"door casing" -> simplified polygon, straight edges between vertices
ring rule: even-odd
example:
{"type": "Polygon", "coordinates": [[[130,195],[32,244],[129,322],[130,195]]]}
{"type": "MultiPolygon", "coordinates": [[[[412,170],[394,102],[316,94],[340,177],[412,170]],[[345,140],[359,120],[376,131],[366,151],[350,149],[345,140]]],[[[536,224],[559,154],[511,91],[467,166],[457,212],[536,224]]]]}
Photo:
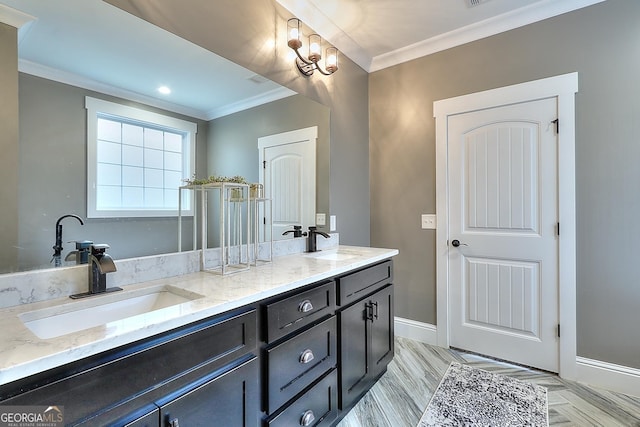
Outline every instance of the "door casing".
{"type": "Polygon", "coordinates": [[[437,219],[436,242],[437,332],[437,344],[442,347],[449,348],[449,323],[450,309],[448,266],[449,238],[449,197],[447,161],[447,126],[448,116],[489,108],[553,97],[557,97],[559,126],[558,142],[558,216],[560,225],[559,246],[559,319],[561,327],[559,350],[560,354],[559,373],[563,378],[576,379],[576,248],[575,191],[575,94],[578,90],[578,73],[570,73],[557,76],[451,98],[434,102],[434,116],[436,120],[436,213],[437,219]]]}

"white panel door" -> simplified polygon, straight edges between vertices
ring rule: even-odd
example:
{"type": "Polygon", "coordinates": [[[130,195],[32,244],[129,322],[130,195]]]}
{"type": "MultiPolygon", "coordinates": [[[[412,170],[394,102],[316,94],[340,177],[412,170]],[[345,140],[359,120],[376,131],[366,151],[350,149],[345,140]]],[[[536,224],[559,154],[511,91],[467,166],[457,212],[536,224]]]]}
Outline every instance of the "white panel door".
{"type": "Polygon", "coordinates": [[[263,168],[261,180],[265,188],[265,197],[271,199],[272,209],[273,239],[277,240],[291,237],[293,235],[283,236],[283,232],[292,229],[294,225],[301,225],[303,229],[311,225],[315,225],[315,209],[316,141],[315,136],[318,129],[314,127],[270,136],[259,139],[260,157],[263,168]]]}
{"type": "Polygon", "coordinates": [[[557,98],[545,99],[450,116],[448,121],[449,229],[450,340],[452,346],[551,371],[558,372],[559,357],[557,332],[558,316],[557,165],[557,136],[553,121],[557,116],[557,98]]]}

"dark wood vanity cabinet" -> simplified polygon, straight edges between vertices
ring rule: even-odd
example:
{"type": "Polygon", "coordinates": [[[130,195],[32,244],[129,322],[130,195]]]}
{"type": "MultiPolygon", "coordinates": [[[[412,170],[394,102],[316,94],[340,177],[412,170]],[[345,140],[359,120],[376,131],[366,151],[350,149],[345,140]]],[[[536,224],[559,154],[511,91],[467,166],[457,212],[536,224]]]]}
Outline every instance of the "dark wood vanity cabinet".
{"type": "Polygon", "coordinates": [[[54,405],[65,406],[65,425],[110,426],[174,426],[173,419],[180,417],[187,419],[208,419],[207,425],[234,426],[256,426],[258,422],[259,399],[257,349],[257,309],[245,308],[198,322],[131,344],[118,348],[12,383],[0,386],[0,405],[54,405]],[[218,418],[226,421],[217,425],[218,418]]]}
{"type": "Polygon", "coordinates": [[[41,373],[0,387],[0,405],[64,405],[66,425],[148,427],[208,426],[233,427],[333,427],[385,371],[393,356],[393,303],[392,262],[387,260],[343,275],[295,290],[41,373]]]}
{"type": "Polygon", "coordinates": [[[279,426],[328,427],[335,421],[338,413],[337,404],[337,324],[335,314],[335,281],[321,283],[265,303],[264,307],[266,320],[264,326],[265,346],[263,350],[264,366],[263,406],[265,413],[264,425],[271,427],[279,426]]]}
{"type": "Polygon", "coordinates": [[[266,310],[264,330],[266,344],[263,354],[265,370],[264,383],[265,427],[294,426],[308,426],[321,427],[335,425],[375,383],[385,371],[394,354],[394,335],[392,261],[387,260],[338,277],[330,283],[315,285],[308,289],[285,296],[265,305],[266,310]],[[312,308],[307,306],[310,317],[302,313],[305,302],[311,303],[312,308]],[[313,354],[312,362],[302,362],[308,351],[313,354]]]}
{"type": "MultiPolygon", "coordinates": [[[[340,409],[344,411],[349,410],[385,371],[394,354],[394,328],[393,305],[392,264],[388,261],[337,280],[339,287],[345,283],[351,291],[365,289],[370,291],[354,292],[359,298],[343,298],[342,301],[348,301],[349,305],[339,308],[338,313],[340,336],[339,356],[340,376],[340,409]]],[[[340,289],[341,296],[344,290],[340,289]]]]}

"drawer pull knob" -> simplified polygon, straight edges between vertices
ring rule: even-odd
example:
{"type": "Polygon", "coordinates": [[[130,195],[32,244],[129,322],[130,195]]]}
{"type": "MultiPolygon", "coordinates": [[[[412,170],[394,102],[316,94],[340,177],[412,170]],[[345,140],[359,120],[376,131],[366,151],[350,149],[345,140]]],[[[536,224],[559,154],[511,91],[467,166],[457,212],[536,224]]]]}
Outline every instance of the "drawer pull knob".
{"type": "Polygon", "coordinates": [[[306,364],[310,362],[314,359],[314,355],[311,349],[305,349],[301,354],[299,358],[299,362],[303,364],[306,364]]]}
{"type": "Polygon", "coordinates": [[[313,310],[313,306],[311,302],[308,300],[304,300],[299,304],[298,309],[300,312],[305,313],[309,312],[309,311],[313,310]]]}
{"type": "Polygon", "coordinates": [[[314,414],[312,410],[308,410],[303,413],[303,414],[300,421],[300,425],[304,427],[310,426],[315,420],[315,418],[314,414]]]}

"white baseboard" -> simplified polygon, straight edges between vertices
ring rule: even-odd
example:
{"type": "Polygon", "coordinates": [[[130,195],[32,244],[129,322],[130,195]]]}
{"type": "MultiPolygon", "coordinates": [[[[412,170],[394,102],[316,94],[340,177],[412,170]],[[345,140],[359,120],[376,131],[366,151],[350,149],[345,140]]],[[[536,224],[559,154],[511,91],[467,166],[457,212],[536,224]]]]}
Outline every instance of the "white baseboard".
{"type": "Polygon", "coordinates": [[[635,396],[640,397],[640,369],[633,368],[581,357],[576,357],[576,380],[580,382],[602,388],[635,396]]]}
{"type": "MultiPolygon", "coordinates": [[[[576,378],[570,378],[573,380],[601,388],[640,397],[640,369],[634,368],[582,357],[576,357],[576,378]]],[[[416,321],[399,317],[395,317],[394,326],[396,336],[410,339],[432,345],[437,346],[437,329],[436,325],[416,321]]]]}
{"type": "Polygon", "coordinates": [[[394,326],[396,336],[407,338],[417,341],[432,345],[437,345],[437,331],[435,325],[425,323],[399,317],[395,317],[394,326]]]}

